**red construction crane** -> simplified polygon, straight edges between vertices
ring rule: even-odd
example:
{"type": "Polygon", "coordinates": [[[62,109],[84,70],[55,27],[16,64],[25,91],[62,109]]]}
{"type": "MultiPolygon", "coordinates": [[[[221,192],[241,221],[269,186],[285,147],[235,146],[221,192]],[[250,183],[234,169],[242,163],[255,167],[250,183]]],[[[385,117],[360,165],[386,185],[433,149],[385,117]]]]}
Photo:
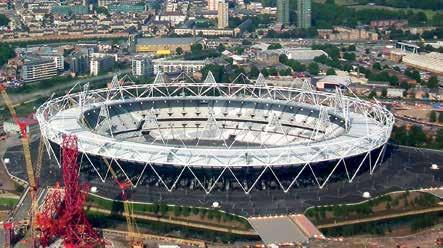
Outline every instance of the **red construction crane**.
{"type": "Polygon", "coordinates": [[[8,221],[4,223],[3,222],[4,234],[4,247],[6,248],[10,248],[11,246],[12,241],[14,232],[13,229],[14,227],[12,222],[8,221]]]}

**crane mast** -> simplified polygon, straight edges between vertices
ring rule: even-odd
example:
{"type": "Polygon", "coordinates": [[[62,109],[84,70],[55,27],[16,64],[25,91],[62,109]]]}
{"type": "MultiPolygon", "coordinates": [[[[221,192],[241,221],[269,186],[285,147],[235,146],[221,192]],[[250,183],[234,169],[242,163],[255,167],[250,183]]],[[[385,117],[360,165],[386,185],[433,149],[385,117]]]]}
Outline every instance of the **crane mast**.
{"type": "Polygon", "coordinates": [[[133,186],[132,181],[128,180],[122,182],[118,180],[118,177],[115,171],[112,167],[108,160],[104,158],[103,160],[108,168],[111,175],[118,185],[121,191],[121,195],[123,202],[125,216],[127,224],[127,229],[128,233],[127,237],[133,248],[140,248],[144,246],[139,234],[137,230],[133,210],[133,204],[129,201],[128,196],[126,191],[133,186]]]}
{"type": "Polygon", "coordinates": [[[28,125],[26,121],[21,121],[18,117],[15,110],[11,100],[8,95],[4,86],[0,84],[0,92],[9,111],[14,121],[18,126],[20,130],[21,141],[22,143],[27,175],[30,189],[31,202],[30,217],[31,236],[32,242],[30,243],[34,244],[35,239],[34,238],[34,215],[37,208],[36,196],[37,196],[38,185],[36,183],[36,176],[35,178],[32,162],[30,148],[30,144],[28,130],[28,125]]]}

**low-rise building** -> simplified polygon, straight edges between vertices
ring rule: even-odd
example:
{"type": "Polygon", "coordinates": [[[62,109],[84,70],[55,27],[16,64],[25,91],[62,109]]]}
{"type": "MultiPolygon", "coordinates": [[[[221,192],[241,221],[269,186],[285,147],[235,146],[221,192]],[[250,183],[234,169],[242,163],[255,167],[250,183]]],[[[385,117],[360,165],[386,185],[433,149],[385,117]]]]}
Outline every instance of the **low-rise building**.
{"type": "Polygon", "coordinates": [[[56,63],[54,59],[48,58],[27,56],[23,62],[21,74],[22,79],[25,83],[30,82],[49,79],[58,75],[56,63]]]}
{"type": "Polygon", "coordinates": [[[174,28],[174,33],[178,35],[187,35],[189,34],[194,35],[213,36],[235,36],[235,33],[233,29],[201,29],[181,28],[176,28],[175,30],[174,28]]]}
{"type": "Polygon", "coordinates": [[[379,35],[375,32],[366,30],[361,28],[357,29],[355,29],[344,27],[334,27],[334,29],[318,29],[318,34],[319,38],[323,39],[332,40],[332,41],[337,40],[356,41],[361,40],[372,41],[376,41],[379,39],[379,35]]]}
{"type": "Polygon", "coordinates": [[[258,50],[256,54],[256,61],[265,64],[272,65],[276,65],[280,63],[279,60],[279,58],[280,54],[276,52],[271,50],[267,50],[263,51],[264,50],[258,50]]]}
{"type": "Polygon", "coordinates": [[[201,70],[204,66],[210,63],[210,61],[206,60],[171,60],[161,59],[157,59],[152,61],[153,62],[154,74],[158,74],[159,72],[166,73],[171,73],[184,72],[190,75],[201,70]]]}
{"type": "Polygon", "coordinates": [[[404,95],[405,89],[399,88],[388,88],[387,91],[387,97],[392,98],[402,98],[404,95]]]}
{"type": "Polygon", "coordinates": [[[143,4],[127,4],[122,3],[118,4],[114,4],[110,5],[107,7],[109,12],[111,13],[115,12],[124,13],[141,13],[145,11],[146,11],[146,6],[143,4]]]}
{"type": "Polygon", "coordinates": [[[350,85],[351,81],[350,77],[344,76],[329,75],[319,80],[316,84],[316,88],[321,91],[334,91],[338,87],[344,89],[350,85]]]}
{"type": "Polygon", "coordinates": [[[408,20],[374,20],[370,22],[370,27],[373,28],[388,28],[393,27],[399,29],[397,28],[402,28],[408,26],[408,20]]]}

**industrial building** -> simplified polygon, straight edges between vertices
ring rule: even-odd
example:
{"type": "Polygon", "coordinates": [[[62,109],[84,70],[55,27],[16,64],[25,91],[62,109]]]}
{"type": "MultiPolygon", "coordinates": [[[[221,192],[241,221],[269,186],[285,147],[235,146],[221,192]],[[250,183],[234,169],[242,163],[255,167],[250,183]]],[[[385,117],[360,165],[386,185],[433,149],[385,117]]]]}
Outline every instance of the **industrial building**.
{"type": "Polygon", "coordinates": [[[280,51],[288,57],[288,59],[293,59],[299,61],[311,61],[315,58],[322,55],[328,56],[328,54],[322,50],[315,50],[303,48],[285,48],[283,49],[279,49],[280,51]]]}
{"type": "Polygon", "coordinates": [[[410,67],[412,67],[418,69],[427,71],[441,75],[443,75],[443,54],[435,52],[430,52],[432,53],[424,54],[425,55],[419,54],[408,54],[402,58],[403,63],[410,67]]]}

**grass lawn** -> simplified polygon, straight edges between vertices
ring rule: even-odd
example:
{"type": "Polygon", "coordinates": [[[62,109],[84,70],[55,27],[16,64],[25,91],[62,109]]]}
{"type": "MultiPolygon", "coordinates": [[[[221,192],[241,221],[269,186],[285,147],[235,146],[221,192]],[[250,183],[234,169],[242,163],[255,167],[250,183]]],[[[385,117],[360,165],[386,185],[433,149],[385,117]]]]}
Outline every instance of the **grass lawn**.
{"type": "MultiPolygon", "coordinates": [[[[162,217],[179,220],[184,220],[201,224],[207,224],[220,227],[236,228],[242,230],[250,230],[250,226],[247,220],[239,216],[214,209],[199,208],[183,206],[174,206],[163,204],[142,204],[134,203],[133,208],[134,214],[154,216],[162,217]]],[[[104,199],[92,195],[88,195],[87,206],[91,206],[111,211],[117,214],[121,214],[124,212],[123,207],[123,203],[119,201],[112,201],[104,199]]]]}
{"type": "Polygon", "coordinates": [[[0,197],[0,210],[7,210],[11,209],[17,204],[19,199],[18,198],[0,197]]]}
{"type": "Polygon", "coordinates": [[[435,207],[439,207],[439,199],[432,194],[421,192],[406,192],[402,193],[393,193],[374,198],[368,201],[352,205],[336,205],[324,207],[316,207],[308,209],[304,214],[316,224],[325,224],[343,221],[353,220],[368,217],[382,216],[388,214],[398,213],[435,207]]]}
{"type": "Polygon", "coordinates": [[[385,9],[395,11],[399,11],[403,10],[404,11],[408,11],[410,10],[414,12],[424,12],[429,20],[430,19],[439,11],[437,11],[425,9],[406,8],[398,8],[386,6],[382,6],[374,5],[376,6],[362,5],[353,5],[355,6],[350,6],[348,7],[354,8],[358,10],[365,9],[385,9]]]}

